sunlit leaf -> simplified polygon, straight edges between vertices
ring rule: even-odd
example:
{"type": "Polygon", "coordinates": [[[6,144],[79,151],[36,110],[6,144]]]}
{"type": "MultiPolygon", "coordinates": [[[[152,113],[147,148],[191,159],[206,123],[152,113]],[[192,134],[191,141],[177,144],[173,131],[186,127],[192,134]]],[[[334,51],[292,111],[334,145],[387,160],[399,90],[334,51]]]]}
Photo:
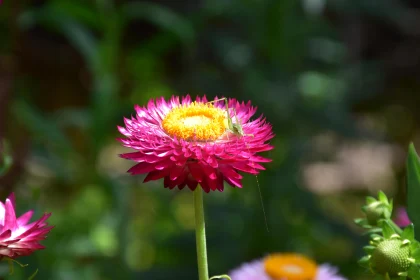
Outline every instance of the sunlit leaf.
{"type": "Polygon", "coordinates": [[[387,220],[383,220],[381,224],[381,226],[384,238],[387,239],[389,239],[395,232],[394,230],[387,220]]]}
{"type": "Polygon", "coordinates": [[[420,248],[418,248],[411,253],[411,257],[415,259],[417,263],[420,261],[420,248]]]}
{"type": "Polygon", "coordinates": [[[368,205],[377,201],[376,198],[375,198],[371,196],[367,196],[366,199],[366,204],[368,205]]]}
{"type": "Polygon", "coordinates": [[[387,204],[389,203],[388,200],[388,199],[384,192],[380,191],[378,193],[379,202],[380,201],[387,204]]]}
{"type": "Polygon", "coordinates": [[[401,235],[402,239],[406,239],[410,240],[410,241],[414,239],[414,226],[415,225],[411,224],[404,228],[404,229],[401,235]]]}
{"type": "Polygon", "coordinates": [[[413,279],[420,279],[420,269],[418,265],[414,264],[412,264],[409,269],[408,272],[408,276],[412,278],[413,279]]]}

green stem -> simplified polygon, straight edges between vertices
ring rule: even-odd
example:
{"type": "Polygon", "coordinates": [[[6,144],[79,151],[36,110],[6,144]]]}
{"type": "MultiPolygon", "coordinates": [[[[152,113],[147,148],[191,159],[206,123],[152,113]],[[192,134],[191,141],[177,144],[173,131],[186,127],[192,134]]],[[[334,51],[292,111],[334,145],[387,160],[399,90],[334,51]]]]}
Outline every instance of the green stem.
{"type": "Polygon", "coordinates": [[[205,223],[204,215],[203,198],[203,192],[201,186],[197,186],[196,190],[193,193],[194,198],[195,218],[196,236],[197,258],[198,266],[199,280],[208,280],[208,274],[207,251],[206,246],[205,223]]]}
{"type": "Polygon", "coordinates": [[[393,229],[394,229],[397,234],[401,235],[403,231],[403,230],[390,219],[388,219],[389,223],[393,229]]]}

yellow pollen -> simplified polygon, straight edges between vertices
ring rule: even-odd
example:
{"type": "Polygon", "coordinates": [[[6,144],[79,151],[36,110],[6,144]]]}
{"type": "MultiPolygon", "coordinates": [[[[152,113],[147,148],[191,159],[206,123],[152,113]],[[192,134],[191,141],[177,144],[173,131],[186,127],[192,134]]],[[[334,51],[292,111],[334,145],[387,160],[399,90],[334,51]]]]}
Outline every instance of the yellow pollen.
{"type": "Polygon", "coordinates": [[[264,259],[264,265],[266,273],[274,280],[280,279],[295,280],[313,280],[316,275],[317,267],[316,263],[309,259],[303,256],[296,254],[272,254],[264,259]]]}
{"type": "Polygon", "coordinates": [[[165,117],[162,122],[162,127],[168,135],[190,141],[190,140],[203,141],[216,140],[226,132],[226,113],[223,109],[216,108],[211,104],[194,102],[188,105],[181,105],[172,109],[165,117]]]}

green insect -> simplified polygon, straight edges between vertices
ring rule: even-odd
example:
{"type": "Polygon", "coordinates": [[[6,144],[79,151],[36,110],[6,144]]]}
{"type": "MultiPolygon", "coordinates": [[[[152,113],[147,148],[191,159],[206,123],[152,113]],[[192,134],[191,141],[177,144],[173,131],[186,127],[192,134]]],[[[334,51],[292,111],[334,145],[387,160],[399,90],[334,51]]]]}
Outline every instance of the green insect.
{"type": "Polygon", "coordinates": [[[227,115],[228,126],[227,130],[228,130],[233,134],[234,134],[238,136],[250,136],[254,137],[254,135],[252,134],[245,134],[243,130],[242,124],[239,121],[237,117],[235,108],[232,108],[232,109],[234,113],[235,121],[236,121],[235,124],[230,116],[229,111],[228,101],[227,98],[220,98],[222,99],[218,99],[211,101],[207,102],[210,103],[214,103],[220,101],[224,101],[227,115]]]}
{"type": "MultiPolygon", "coordinates": [[[[242,125],[237,117],[236,111],[235,108],[230,108],[233,110],[235,119],[236,122],[234,123],[229,113],[229,108],[228,101],[226,97],[218,99],[216,99],[212,101],[206,102],[210,104],[220,101],[224,101],[225,105],[226,112],[228,125],[227,130],[233,134],[241,137],[248,136],[254,137],[254,135],[252,134],[246,134],[244,133],[242,125]]],[[[264,216],[267,232],[269,232],[268,224],[264,206],[261,190],[257,175],[255,175],[256,180],[259,192],[260,198],[261,203],[264,216]]],[[[250,153],[249,145],[245,142],[244,142],[248,150],[248,153],[250,153]]],[[[254,169],[256,168],[253,165],[254,169]]]]}

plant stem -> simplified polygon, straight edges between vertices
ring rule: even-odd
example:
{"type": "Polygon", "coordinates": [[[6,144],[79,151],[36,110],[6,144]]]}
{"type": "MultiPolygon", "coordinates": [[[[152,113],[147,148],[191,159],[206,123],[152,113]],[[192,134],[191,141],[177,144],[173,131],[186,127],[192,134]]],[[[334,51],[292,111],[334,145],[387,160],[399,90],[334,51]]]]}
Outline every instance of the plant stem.
{"type": "Polygon", "coordinates": [[[393,229],[394,229],[397,234],[401,235],[403,231],[403,230],[390,219],[388,220],[390,225],[393,229]]]}
{"type": "Polygon", "coordinates": [[[208,274],[207,251],[206,246],[205,223],[203,202],[203,192],[201,186],[197,186],[196,190],[193,193],[194,198],[195,218],[196,236],[197,258],[198,266],[199,280],[208,280],[208,274]]]}

